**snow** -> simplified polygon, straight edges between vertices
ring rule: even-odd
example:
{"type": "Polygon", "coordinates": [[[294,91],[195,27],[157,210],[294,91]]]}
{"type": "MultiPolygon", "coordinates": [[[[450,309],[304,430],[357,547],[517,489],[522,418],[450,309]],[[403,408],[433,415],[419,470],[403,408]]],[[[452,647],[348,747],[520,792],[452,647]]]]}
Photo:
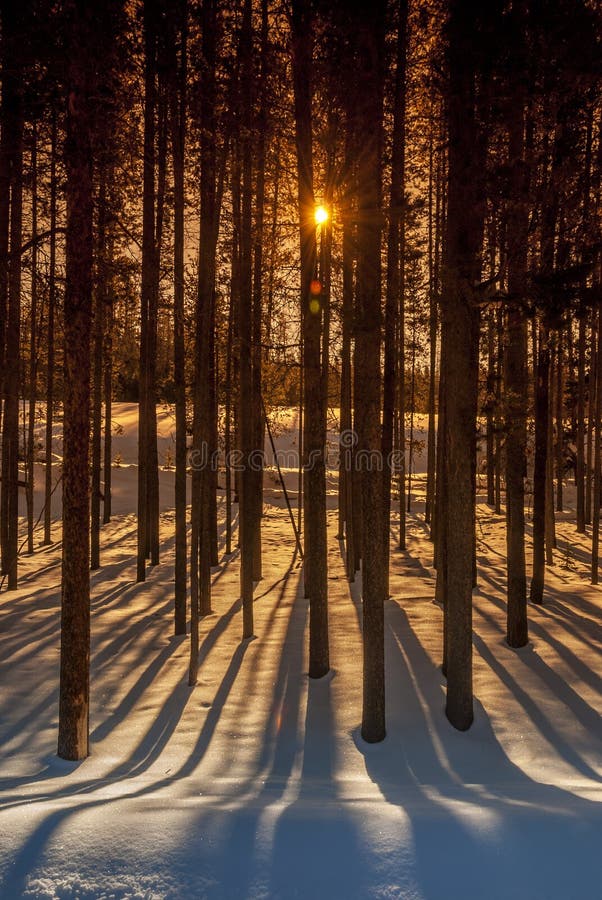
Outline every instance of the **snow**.
{"type": "MultiPolygon", "coordinates": [[[[0,898],[173,898],[398,898],[441,900],[601,900],[602,769],[600,589],[588,585],[587,537],[576,535],[570,512],[560,516],[557,564],[548,568],[545,606],[530,611],[531,643],[518,652],[505,645],[504,522],[479,497],[477,539],[480,584],[474,595],[474,663],[475,725],[466,733],[455,732],[444,716],[444,681],[441,674],[441,609],[435,604],[431,546],[423,524],[424,466],[418,459],[414,508],[408,519],[408,553],[397,551],[398,527],[394,514],[391,549],[391,597],[386,606],[387,738],[381,745],[366,745],[361,738],[361,584],[347,584],[336,526],[334,472],[329,482],[329,588],[332,673],[318,682],[307,679],[307,609],[290,521],[279,489],[267,481],[263,527],[264,577],[255,590],[255,639],[241,643],[242,619],[238,593],[238,554],[223,556],[213,575],[213,614],[202,620],[199,683],[188,687],[188,638],[173,638],[173,472],[162,471],[161,561],[142,586],[135,583],[135,406],[125,404],[114,411],[123,432],[114,439],[123,464],[114,470],[117,516],[102,529],[101,570],[92,574],[91,756],[79,764],[56,758],[60,582],[60,541],[20,560],[20,590],[0,593],[0,898]]],[[[294,447],[296,419],[284,413],[277,446],[294,447]]],[[[168,447],[173,422],[168,410],[161,419],[160,454],[168,447]]]]}

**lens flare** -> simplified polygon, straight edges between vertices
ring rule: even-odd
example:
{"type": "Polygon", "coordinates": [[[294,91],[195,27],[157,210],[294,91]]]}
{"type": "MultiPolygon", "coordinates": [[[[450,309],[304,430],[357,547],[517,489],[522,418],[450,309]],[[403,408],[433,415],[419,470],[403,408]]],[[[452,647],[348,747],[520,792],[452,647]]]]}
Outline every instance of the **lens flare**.
{"type": "Polygon", "coordinates": [[[328,221],[329,215],[328,210],[322,205],[318,205],[315,210],[315,221],[317,225],[321,225],[328,221]]]}

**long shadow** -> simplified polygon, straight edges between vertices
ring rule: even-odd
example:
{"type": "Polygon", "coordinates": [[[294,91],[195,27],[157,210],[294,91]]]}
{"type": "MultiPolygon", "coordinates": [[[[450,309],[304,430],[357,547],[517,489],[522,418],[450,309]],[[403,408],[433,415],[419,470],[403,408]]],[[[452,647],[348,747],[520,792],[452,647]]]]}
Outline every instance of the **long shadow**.
{"type": "MultiPolygon", "coordinates": [[[[237,793],[241,806],[224,842],[224,848],[235,846],[237,850],[237,865],[234,871],[228,853],[219,862],[218,882],[223,896],[248,896],[248,891],[243,886],[249,886],[256,878],[261,877],[262,863],[257,847],[258,830],[268,808],[282,801],[294,771],[302,745],[299,729],[299,714],[303,689],[307,678],[303,651],[308,602],[304,597],[302,579],[299,578],[282,646],[272,699],[260,752],[255,767],[256,776],[238,787],[237,793]],[[241,801],[250,792],[251,797],[241,801]],[[263,786],[257,791],[258,782],[263,786]]],[[[282,584],[272,615],[282,602],[295,560],[294,555],[286,579],[282,584]]],[[[218,810],[213,813],[213,818],[222,819],[225,815],[218,810]]],[[[211,815],[203,819],[205,828],[210,824],[211,815]]]]}
{"type": "MultiPolygon", "coordinates": [[[[135,791],[123,794],[116,798],[99,798],[80,802],[75,806],[55,810],[42,821],[25,842],[16,856],[0,888],[0,896],[13,897],[22,896],[27,878],[41,859],[51,837],[74,814],[113,803],[117,799],[136,798],[157,790],[176,779],[185,777],[193,771],[208,748],[224,704],[230,691],[248,645],[242,643],[237,649],[222,681],[193,751],[185,762],[172,777],[153,782],[135,791]]],[[[108,778],[88,783],[74,791],[67,789],[52,795],[52,799],[65,796],[86,794],[102,786],[125,777],[133,778],[149,767],[159,755],[173,732],[174,727],[190,697],[190,690],[186,684],[178,683],[135,753],[143,758],[132,769],[128,761],[117,767],[108,778]]]]}
{"type": "Polygon", "coordinates": [[[563,612],[566,616],[587,624],[595,629],[595,634],[599,637],[601,610],[593,604],[581,597],[579,599],[579,607],[584,609],[595,618],[591,619],[581,614],[569,605],[566,605],[566,599],[563,594],[564,603],[560,601],[557,596],[552,596],[547,604],[548,609],[557,609],[563,612]]]}
{"type": "MultiPolygon", "coordinates": [[[[505,685],[509,688],[540,732],[566,761],[586,778],[602,783],[599,773],[590,767],[567,741],[535,702],[503,665],[480,637],[475,634],[472,641],[482,657],[505,685]]],[[[585,728],[590,730],[594,738],[600,731],[600,717],[558,676],[550,670],[534,652],[527,648],[527,652],[521,651],[520,658],[524,663],[541,677],[543,672],[547,669],[549,682],[553,693],[561,699],[585,728]]]]}
{"type": "MultiPolygon", "coordinates": [[[[136,790],[122,794],[117,797],[83,800],[75,806],[55,810],[41,822],[24,843],[10,867],[0,888],[0,896],[13,897],[21,896],[25,887],[27,877],[41,859],[51,836],[70,818],[81,811],[109,805],[117,800],[139,798],[151,792],[157,791],[176,780],[189,776],[199,764],[210,744],[224,706],[235,680],[248,646],[247,642],[239,645],[232,658],[190,755],[173,775],[151,782],[136,790]]],[[[116,781],[135,778],[148,768],[159,756],[172,734],[175,726],[190,697],[190,687],[179,682],[165,702],[156,720],[134,752],[135,759],[141,757],[138,763],[132,767],[130,759],[116,767],[106,778],[87,782],[74,790],[68,787],[55,793],[47,799],[87,794],[116,781]]]]}
{"type": "MultiPolygon", "coordinates": [[[[115,710],[90,733],[91,743],[101,742],[116,727],[122,723],[137,701],[157,677],[169,658],[181,643],[180,638],[171,638],[169,644],[154,657],[122,699],[115,710]]],[[[154,760],[173,732],[190,694],[189,687],[178,684],[162,708],[153,726],[134,752],[134,757],[141,756],[145,769],[154,760]]],[[[200,667],[240,607],[240,601],[236,601],[225,614],[220,617],[203,641],[199,653],[200,667]]],[[[139,762],[133,767],[131,761],[112,771],[102,782],[96,780],[73,789],[67,787],[64,791],[52,796],[63,796],[98,787],[100,783],[114,782],[122,777],[131,777],[140,770],[139,762]]],[[[60,777],[65,772],[50,764],[43,772],[30,776],[7,780],[2,783],[3,789],[8,790],[24,784],[60,777]]],[[[129,630],[134,632],[134,636],[141,634],[148,638],[148,631],[145,625],[146,618],[135,622],[129,630]]],[[[109,658],[113,658],[113,651],[119,648],[123,635],[121,631],[108,648],[102,648],[109,658]]],[[[148,656],[148,639],[140,647],[140,657],[148,656]]],[[[28,796],[28,802],[49,796],[45,794],[37,797],[28,796]]],[[[98,656],[94,656],[92,663],[93,674],[98,662],[98,656]]],[[[161,612],[171,607],[171,600],[162,607],[161,612]]],[[[164,632],[161,627],[156,633],[157,638],[164,632]]],[[[14,730],[22,727],[22,722],[14,726],[14,730]]],[[[49,703],[47,697],[40,708],[49,703]]],[[[56,696],[57,690],[53,689],[52,697],[56,696]]]]}
{"type": "Polygon", "coordinates": [[[336,780],[337,764],[333,708],[331,696],[333,673],[322,679],[309,682],[305,724],[302,773],[298,796],[277,819],[269,864],[270,878],[268,896],[277,897],[295,896],[291,884],[300,897],[321,897],[340,900],[378,895],[378,861],[367,849],[360,832],[357,813],[339,797],[336,780]]]}
{"type": "MultiPolygon", "coordinates": [[[[537,614],[547,616],[551,612],[557,612],[559,616],[556,620],[559,625],[577,637],[598,653],[599,648],[593,642],[600,642],[601,632],[601,625],[585,617],[580,616],[558,601],[553,597],[546,599],[545,605],[537,605],[537,614]],[[581,631],[576,627],[571,627],[566,620],[570,618],[581,623],[581,631]]],[[[505,588],[505,580],[498,580],[482,570],[479,575],[479,582],[489,584],[495,589],[503,592],[505,588]]],[[[502,608],[506,609],[505,602],[499,597],[493,601],[502,608]]],[[[489,594],[483,594],[489,599],[495,599],[489,594]]],[[[534,621],[532,615],[529,620],[530,625],[534,621]]],[[[535,611],[535,607],[531,605],[530,609],[535,611]]]]}
{"type": "Polygon", "coordinates": [[[403,808],[411,820],[416,866],[417,894],[428,899],[469,896],[532,899],[533,875],[523,881],[515,875],[531,873],[537,859],[539,897],[587,897],[577,886],[597,883],[596,871],[598,856],[595,849],[601,816],[600,806],[562,789],[533,781],[503,752],[481,703],[475,702],[475,722],[468,733],[457,733],[445,719],[441,674],[421,645],[405,612],[395,604],[387,604],[387,651],[389,683],[401,686],[387,701],[388,735],[382,745],[366,745],[358,738],[358,748],[363,752],[368,773],[389,802],[403,808]],[[570,871],[577,879],[565,894],[562,886],[570,871]],[[556,859],[549,856],[550,845],[555,847],[556,859]]]}
{"type": "MultiPolygon", "coordinates": [[[[602,693],[602,678],[571,650],[558,640],[546,629],[531,617],[529,621],[529,631],[532,636],[536,636],[551,647],[575,673],[581,681],[587,684],[599,693],[602,693]]],[[[519,657],[553,687],[555,695],[568,705],[578,717],[577,709],[583,704],[596,716],[598,727],[600,727],[600,718],[570,687],[564,679],[551,670],[531,646],[529,653],[521,650],[519,657]],[[533,664],[536,659],[538,661],[535,669],[533,664]]],[[[480,606],[479,614],[484,619],[503,636],[504,630],[502,624],[480,606]]],[[[506,605],[500,598],[483,593],[482,595],[501,610],[505,612],[506,605]]],[[[583,713],[584,717],[588,718],[589,714],[584,708],[583,713]]]]}

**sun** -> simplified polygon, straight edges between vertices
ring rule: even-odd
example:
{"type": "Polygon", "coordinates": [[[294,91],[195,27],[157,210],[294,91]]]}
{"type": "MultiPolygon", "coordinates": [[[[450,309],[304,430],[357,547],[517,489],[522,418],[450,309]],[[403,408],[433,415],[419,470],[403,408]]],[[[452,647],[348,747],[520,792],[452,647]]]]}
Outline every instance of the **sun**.
{"type": "Polygon", "coordinates": [[[316,207],[314,215],[316,224],[321,225],[328,221],[329,215],[328,210],[322,204],[316,207]]]}

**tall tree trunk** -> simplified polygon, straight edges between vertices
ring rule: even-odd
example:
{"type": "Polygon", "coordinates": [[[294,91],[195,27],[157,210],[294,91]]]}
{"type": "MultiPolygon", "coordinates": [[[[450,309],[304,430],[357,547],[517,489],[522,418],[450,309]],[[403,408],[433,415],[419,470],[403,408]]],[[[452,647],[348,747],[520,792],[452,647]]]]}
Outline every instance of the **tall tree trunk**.
{"type": "Polygon", "coordinates": [[[151,0],[144,0],[144,36],[145,58],[144,100],[143,214],[140,349],[139,386],[138,470],[137,539],[137,581],[144,581],[146,577],[146,562],[150,540],[149,525],[150,508],[148,495],[149,477],[149,401],[150,311],[153,301],[155,262],[155,150],[156,128],[156,22],[151,0]]]}
{"type": "Polygon", "coordinates": [[[549,334],[546,325],[540,323],[537,345],[535,405],[535,444],[533,482],[533,570],[530,591],[530,599],[532,603],[539,604],[543,603],[543,592],[545,572],[545,517],[549,398],[549,375],[550,363],[549,334]]]}
{"type": "Polygon", "coordinates": [[[56,268],[56,240],[57,194],[56,160],[57,152],[57,131],[56,114],[53,110],[52,118],[50,178],[51,193],[50,198],[50,233],[49,288],[47,334],[46,404],[45,451],[44,529],[43,545],[51,544],[52,500],[52,464],[53,458],[52,445],[53,423],[55,346],[56,268]]]}
{"type": "Polygon", "coordinates": [[[472,602],[475,505],[472,462],[475,452],[479,325],[478,307],[472,287],[480,278],[480,255],[484,214],[481,153],[483,140],[475,114],[475,83],[477,71],[478,26],[472,11],[460,0],[452,0],[448,27],[450,87],[448,114],[449,140],[448,205],[443,314],[444,328],[443,339],[447,345],[445,372],[445,457],[447,484],[444,516],[446,585],[445,604],[446,630],[447,718],[459,731],[469,728],[473,719],[472,696],[472,602]]]}
{"type": "Polygon", "coordinates": [[[303,433],[305,540],[304,576],[306,593],[310,601],[310,644],[309,675],[313,678],[323,677],[329,670],[327,586],[325,450],[326,427],[322,391],[321,346],[323,299],[316,276],[316,239],[314,213],[312,150],[312,20],[308,5],[298,0],[293,0],[292,30],[296,152],[297,156],[301,268],[301,302],[303,329],[304,428],[303,433]]]}
{"type": "MultiPolygon", "coordinates": [[[[105,319],[103,349],[104,433],[104,451],[103,470],[104,480],[103,503],[103,524],[107,524],[111,521],[112,509],[112,390],[113,356],[114,307],[113,296],[113,277],[109,276],[105,299],[105,319]]],[[[108,249],[107,258],[110,262],[113,258],[114,240],[112,230],[109,224],[108,249]]]]}
{"type": "Polygon", "coordinates": [[[240,583],[243,612],[243,640],[253,636],[253,586],[255,509],[251,465],[254,437],[253,418],[252,335],[252,128],[253,115],[252,94],[253,52],[252,0],[244,0],[241,36],[241,149],[242,167],[240,261],[240,286],[237,327],[239,343],[239,368],[240,376],[238,425],[239,429],[239,443],[242,459],[242,470],[240,474],[239,512],[239,527],[241,554],[240,583]]]}
{"type": "MultiPolygon", "coordinates": [[[[600,513],[602,494],[602,347],[602,303],[598,303],[597,316],[597,335],[596,368],[597,375],[595,389],[595,426],[594,459],[593,494],[592,509],[592,542],[591,565],[591,584],[598,584],[599,578],[599,547],[600,513]]],[[[594,389],[594,385],[590,385],[590,390],[594,389]]]]}
{"type": "Polygon", "coordinates": [[[178,8],[178,22],[173,24],[171,53],[170,110],[171,139],[174,185],[174,379],[175,401],[175,578],[174,633],[178,635],[186,633],[187,579],[187,537],[186,533],[187,441],[184,324],[184,218],[185,196],[184,173],[186,122],[187,34],[187,0],[180,0],[178,8]],[[178,59],[177,45],[178,37],[180,42],[178,59]]]}
{"type": "Polygon", "coordinates": [[[579,319],[579,335],[577,352],[578,356],[577,371],[577,467],[575,476],[577,484],[577,534],[585,534],[585,355],[586,323],[583,313],[579,319]]]}
{"type": "Polygon", "coordinates": [[[37,178],[37,126],[35,122],[33,126],[31,160],[31,173],[32,183],[31,214],[32,225],[31,230],[33,244],[31,262],[31,298],[30,321],[29,396],[27,454],[26,476],[27,492],[26,500],[27,504],[27,537],[28,553],[32,554],[34,550],[34,492],[35,470],[35,446],[34,448],[37,391],[37,352],[38,348],[37,315],[38,278],[37,263],[37,205],[38,201],[37,178]]]}
{"type": "MultiPolygon", "coordinates": [[[[405,547],[404,465],[404,411],[405,403],[404,366],[405,358],[403,342],[404,293],[403,289],[405,261],[402,249],[405,245],[405,175],[407,23],[408,7],[407,0],[400,0],[398,13],[399,17],[397,37],[396,70],[393,106],[393,139],[391,167],[390,205],[387,250],[386,289],[384,328],[383,435],[382,443],[384,484],[384,539],[389,542],[391,493],[391,468],[389,462],[392,458],[393,442],[393,429],[396,389],[396,375],[398,381],[401,429],[400,505],[400,549],[405,547]],[[399,327],[400,337],[400,360],[397,360],[397,335],[399,327]]],[[[387,571],[386,575],[387,595],[389,580],[387,571]]]]}
{"type": "Polygon", "coordinates": [[[507,577],[507,642],[512,647],[522,647],[528,643],[525,544],[525,494],[527,427],[527,329],[523,308],[526,291],[529,215],[528,205],[529,187],[529,174],[525,157],[524,135],[525,131],[525,101],[522,72],[525,66],[525,48],[522,38],[524,30],[524,4],[519,2],[513,7],[512,23],[514,28],[516,80],[508,108],[509,162],[511,169],[512,186],[506,233],[512,239],[512,247],[507,252],[508,292],[515,302],[508,310],[504,365],[504,378],[506,402],[506,452],[505,456],[507,577]]]}
{"type": "Polygon", "coordinates": [[[107,196],[106,169],[102,166],[98,203],[97,226],[98,230],[97,241],[96,282],[93,328],[93,379],[92,412],[91,532],[91,570],[100,568],[100,521],[101,499],[101,452],[103,365],[103,336],[105,325],[105,306],[107,269],[106,248],[107,212],[107,196]]]}
{"type": "Polygon", "coordinates": [[[357,56],[357,78],[354,97],[356,105],[356,138],[363,143],[357,148],[358,178],[356,325],[356,362],[362,378],[362,391],[355,396],[358,448],[357,457],[361,483],[362,547],[363,644],[364,658],[362,723],[361,732],[363,739],[371,743],[383,740],[385,736],[384,627],[384,604],[387,597],[387,574],[389,563],[389,543],[384,534],[384,516],[383,475],[375,461],[382,453],[381,414],[381,298],[382,172],[385,2],[378,0],[369,7],[355,6],[352,22],[357,56]]]}
{"type": "Polygon", "coordinates": [[[261,580],[262,574],[261,522],[263,511],[263,475],[264,419],[262,408],[262,325],[264,297],[263,292],[263,258],[265,198],[266,137],[268,126],[268,0],[261,0],[259,107],[257,119],[257,154],[255,210],[255,226],[253,238],[253,291],[252,326],[253,336],[252,359],[254,443],[256,464],[252,471],[252,487],[255,509],[253,573],[255,581],[261,580]]]}
{"type": "Polygon", "coordinates": [[[23,36],[23,10],[11,10],[7,6],[2,21],[6,46],[5,54],[10,55],[2,78],[8,82],[6,102],[9,106],[9,122],[4,125],[10,129],[10,256],[8,270],[8,315],[6,335],[3,432],[2,443],[2,470],[3,570],[8,576],[8,590],[17,589],[18,550],[19,398],[20,383],[21,269],[23,166],[23,88],[18,45],[23,36]]]}
{"type": "Polygon", "coordinates": [[[63,526],[63,558],[58,755],[66,759],[81,759],[88,754],[90,621],[89,593],[89,544],[90,524],[89,447],[90,385],[90,338],[92,305],[93,209],[91,114],[95,96],[96,66],[93,49],[96,45],[95,15],[90,5],[80,0],[70,0],[67,32],[68,86],[69,103],[67,109],[65,151],[67,218],[66,245],[64,380],[63,526]]]}
{"type": "Polygon", "coordinates": [[[585,524],[592,524],[592,502],[594,439],[595,427],[595,407],[596,399],[595,386],[597,382],[597,317],[594,310],[591,316],[591,326],[589,338],[590,364],[588,390],[587,442],[586,467],[585,514],[585,524]]]}
{"type": "Polygon", "coordinates": [[[563,418],[564,380],[563,374],[564,352],[563,333],[560,329],[558,333],[555,371],[556,375],[555,400],[556,444],[556,468],[557,488],[556,507],[559,512],[563,512],[563,479],[564,475],[563,468],[564,461],[563,450],[564,425],[563,418]]]}
{"type": "Polygon", "coordinates": [[[435,210],[432,271],[429,286],[429,387],[428,410],[427,467],[427,481],[425,515],[425,521],[430,527],[430,537],[434,538],[436,484],[437,435],[436,416],[436,384],[437,352],[438,311],[441,227],[441,197],[442,189],[441,164],[440,155],[438,155],[435,177],[435,210]]]}
{"type": "MultiPolygon", "coordinates": [[[[339,514],[344,513],[345,534],[346,574],[351,583],[355,578],[355,540],[353,508],[353,456],[355,444],[355,438],[352,428],[352,370],[351,361],[353,321],[353,292],[354,288],[352,198],[353,185],[352,166],[353,135],[352,130],[352,112],[348,107],[345,118],[345,164],[346,180],[341,212],[343,227],[342,265],[343,270],[341,374],[339,496],[339,514]]],[[[342,533],[340,518],[338,534],[342,533]]]]}

